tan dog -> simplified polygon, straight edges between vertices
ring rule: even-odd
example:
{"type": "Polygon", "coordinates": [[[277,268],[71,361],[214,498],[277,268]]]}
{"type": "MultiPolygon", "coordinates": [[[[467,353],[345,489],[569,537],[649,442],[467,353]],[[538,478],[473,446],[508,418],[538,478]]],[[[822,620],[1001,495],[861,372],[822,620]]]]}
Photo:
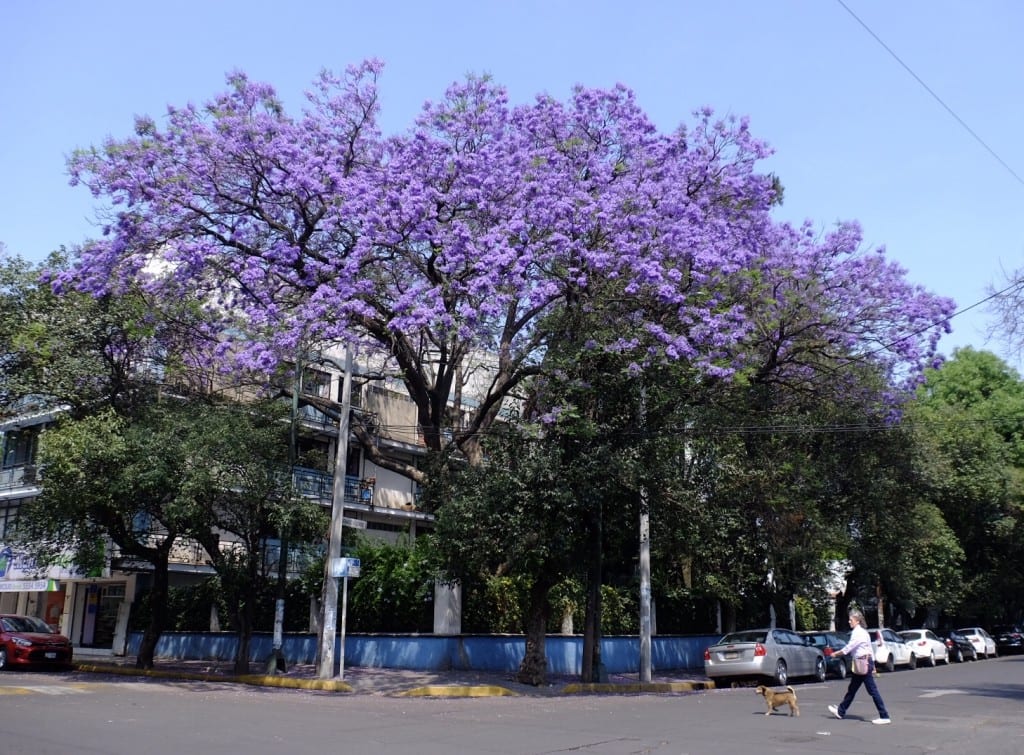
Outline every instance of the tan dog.
{"type": "Polygon", "coordinates": [[[770,715],[778,708],[784,705],[788,705],[790,710],[789,716],[800,715],[799,707],[797,703],[797,696],[793,687],[788,686],[783,690],[774,690],[759,684],[756,688],[756,693],[764,697],[768,708],[765,714],[766,716],[770,715]]]}

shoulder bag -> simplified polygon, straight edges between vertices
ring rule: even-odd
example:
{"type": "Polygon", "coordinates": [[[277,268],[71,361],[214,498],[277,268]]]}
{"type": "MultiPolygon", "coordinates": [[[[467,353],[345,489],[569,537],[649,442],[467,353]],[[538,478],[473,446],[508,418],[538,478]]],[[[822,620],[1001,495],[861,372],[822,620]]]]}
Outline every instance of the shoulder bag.
{"type": "Polygon", "coordinates": [[[852,670],[854,674],[861,675],[867,675],[869,672],[869,656],[861,656],[853,658],[853,663],[852,670]]]}

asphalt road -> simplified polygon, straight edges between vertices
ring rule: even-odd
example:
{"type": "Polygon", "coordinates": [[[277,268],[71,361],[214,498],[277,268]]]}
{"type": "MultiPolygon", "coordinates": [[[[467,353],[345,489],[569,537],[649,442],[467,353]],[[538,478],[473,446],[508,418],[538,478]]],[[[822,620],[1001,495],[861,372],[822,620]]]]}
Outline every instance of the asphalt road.
{"type": "Polygon", "coordinates": [[[1024,656],[883,674],[878,683],[894,720],[891,726],[870,725],[875,710],[863,689],[845,721],[832,718],[825,707],[841,699],[846,682],[796,684],[802,716],[792,718],[781,712],[766,718],[761,698],[750,687],[680,694],[570,695],[559,697],[397,698],[74,673],[0,672],[0,755],[141,755],[318,753],[422,755],[445,753],[581,753],[591,755],[638,753],[708,754],[735,753],[907,753],[974,753],[996,755],[1024,752],[1024,656]]]}

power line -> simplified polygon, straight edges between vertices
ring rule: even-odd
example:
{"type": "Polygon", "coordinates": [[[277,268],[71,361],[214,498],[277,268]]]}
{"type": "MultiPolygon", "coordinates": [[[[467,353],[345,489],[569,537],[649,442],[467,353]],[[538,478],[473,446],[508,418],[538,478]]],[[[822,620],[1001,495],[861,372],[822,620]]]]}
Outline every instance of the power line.
{"type": "Polygon", "coordinates": [[[916,73],[842,0],[836,0],[889,54],[960,124],[972,137],[1020,183],[1024,186],[1024,178],[1017,174],[1003,158],[998,154],[948,105],[916,73]]]}

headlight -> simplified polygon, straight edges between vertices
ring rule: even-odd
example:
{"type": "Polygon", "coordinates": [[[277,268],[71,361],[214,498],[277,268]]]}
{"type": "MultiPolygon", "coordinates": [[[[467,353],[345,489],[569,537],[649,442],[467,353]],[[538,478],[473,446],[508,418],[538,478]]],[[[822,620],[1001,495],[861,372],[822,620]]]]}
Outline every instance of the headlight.
{"type": "Polygon", "coordinates": [[[13,643],[19,646],[24,647],[31,647],[33,643],[29,640],[24,638],[18,637],[12,637],[13,643]]]}

